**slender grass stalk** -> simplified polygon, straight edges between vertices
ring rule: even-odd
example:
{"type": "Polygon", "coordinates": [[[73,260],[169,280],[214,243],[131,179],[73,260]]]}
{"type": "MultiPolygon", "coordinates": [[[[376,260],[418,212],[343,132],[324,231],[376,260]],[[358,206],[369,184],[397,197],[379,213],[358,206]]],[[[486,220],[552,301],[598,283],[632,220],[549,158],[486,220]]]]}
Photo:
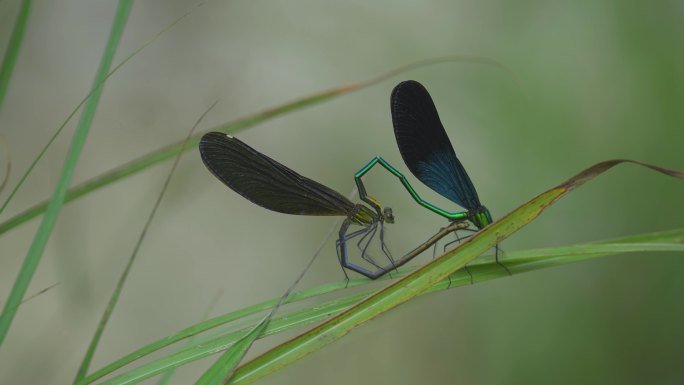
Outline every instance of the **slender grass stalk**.
{"type": "Polygon", "coordinates": [[[246,334],[230,347],[226,351],[197,381],[195,385],[203,385],[226,384],[232,377],[236,369],[254,342],[263,334],[273,317],[279,309],[287,300],[309,270],[321,252],[332,236],[339,227],[342,220],[340,218],[334,222],[327,234],[300,274],[279,299],[266,316],[246,334]]]}
{"type": "Polygon", "coordinates": [[[228,348],[214,364],[206,371],[202,375],[195,384],[198,385],[215,385],[226,384],[232,377],[237,367],[240,363],[249,349],[259,336],[263,334],[271,319],[273,311],[266,316],[246,334],[228,348]]]}
{"type": "MultiPolygon", "coordinates": [[[[150,213],[124,269],[105,309],[77,373],[74,383],[76,383],[86,375],[95,352],[105,328],[117,303],[126,280],[136,258],[139,250],[146,236],[148,230],[166,192],[182,155],[184,151],[180,151],[177,155],[150,213]]],[[[215,101],[199,118],[190,130],[183,146],[185,146],[195,130],[204,118],[216,105],[219,101],[215,101]]]]}
{"type": "MultiPolygon", "coordinates": [[[[266,301],[196,324],[141,348],[111,363],[91,374],[80,384],[89,383],[113,372],[118,369],[167,346],[206,331],[272,308],[276,305],[277,299],[266,301]]],[[[332,283],[294,293],[288,297],[284,303],[292,303],[342,290],[347,286],[350,288],[370,283],[366,278],[357,278],[349,281],[348,283],[343,281],[332,283]]],[[[388,275],[379,280],[389,279],[388,275]]]]}
{"type": "MultiPolygon", "coordinates": [[[[10,177],[11,171],[11,163],[12,165],[11,158],[10,149],[6,141],[3,137],[0,137],[0,145],[4,154],[4,161],[6,165],[4,175],[2,180],[0,183],[0,195],[4,190],[10,177]]],[[[0,212],[1,214],[1,209],[0,212]]]]}
{"type": "Polygon", "coordinates": [[[2,107],[4,104],[4,99],[6,95],[12,75],[19,53],[22,43],[26,27],[29,17],[32,0],[23,0],[20,7],[19,13],[3,59],[2,65],[0,68],[0,111],[2,111],[2,107]]]}
{"type": "MultiPolygon", "coordinates": [[[[30,301],[35,298],[47,292],[60,285],[61,283],[62,282],[57,282],[44,288],[35,293],[29,295],[22,299],[21,304],[23,304],[30,301]]],[[[0,301],[0,304],[5,303],[2,301],[0,301]]]]}
{"type": "MultiPolygon", "coordinates": [[[[203,321],[207,319],[215,307],[223,293],[223,289],[219,290],[210,303],[205,313],[202,318],[203,321]]],[[[171,368],[162,375],[156,385],[167,385],[170,381],[175,373],[175,368],[171,368]]],[[[196,340],[193,338],[188,339],[188,345],[189,345],[196,340]]]]}
{"type": "Polygon", "coordinates": [[[44,217],[25,258],[20,271],[0,317],[0,347],[15,316],[17,308],[27,289],[40,260],[53,228],[56,222],[70,182],[77,164],[96,111],[103,88],[100,81],[109,71],[112,61],[125,27],[132,4],[132,0],[120,0],[101,62],[93,83],[96,90],[91,96],[85,106],[80,120],[73,137],[57,186],[49,203],[44,217]]]}
{"type": "MultiPolygon", "coordinates": [[[[5,210],[32,171],[56,139],[78,111],[98,88],[92,86],[90,91],[70,113],[39,152],[5,200],[0,208],[0,215],[5,210]]],[[[193,12],[189,11],[179,17],[163,29],[149,40],[144,43],[130,54],[112,69],[100,82],[97,86],[102,86],[108,79],[130,60],[177,24],[183,19],[193,12]]],[[[198,7],[205,3],[199,3],[198,7]]]]}

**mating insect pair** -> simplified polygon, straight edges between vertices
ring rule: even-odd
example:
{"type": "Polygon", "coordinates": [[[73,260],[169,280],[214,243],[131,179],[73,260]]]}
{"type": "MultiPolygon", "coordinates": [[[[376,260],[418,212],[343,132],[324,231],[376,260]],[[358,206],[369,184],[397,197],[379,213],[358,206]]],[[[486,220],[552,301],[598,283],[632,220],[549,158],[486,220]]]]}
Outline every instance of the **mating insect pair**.
{"type": "Polygon", "coordinates": [[[301,175],[256,150],[234,137],[218,132],[210,132],[202,137],[199,147],[203,162],[216,177],[233,190],[255,204],[277,212],[300,215],[318,215],[347,216],[340,229],[337,244],[338,257],[342,266],[370,278],[375,279],[401,266],[433,245],[449,233],[469,229],[471,223],[479,230],[491,223],[492,219],[488,209],[481,204],[476,191],[467,173],[457,157],[441,123],[435,106],[427,90],[417,81],[405,81],[395,87],[391,96],[391,112],[396,140],[403,159],[410,171],[422,182],[436,192],[465,209],[460,212],[449,212],[423,200],[412,187],[404,175],[379,156],[375,158],[354,175],[361,200],[368,205],[356,204],[334,190],[301,175]],[[393,258],[385,242],[385,224],[394,222],[393,211],[367,194],[362,178],[377,163],[398,178],[415,201],[426,208],[448,219],[451,223],[413,250],[398,259],[393,258]],[[386,266],[378,263],[366,252],[370,243],[377,235],[379,239],[381,251],[389,262],[386,266]],[[361,252],[361,257],[376,269],[371,270],[350,261],[348,246],[352,242],[361,252]],[[348,233],[352,225],[361,226],[358,230],[348,233]]]}

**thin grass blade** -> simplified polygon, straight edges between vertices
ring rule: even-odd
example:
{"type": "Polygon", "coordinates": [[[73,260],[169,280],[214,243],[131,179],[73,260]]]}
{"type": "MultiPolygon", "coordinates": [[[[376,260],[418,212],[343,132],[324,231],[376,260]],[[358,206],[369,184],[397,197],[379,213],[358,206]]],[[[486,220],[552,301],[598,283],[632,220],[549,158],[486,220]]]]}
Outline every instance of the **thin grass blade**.
{"type": "MultiPolygon", "coordinates": [[[[90,383],[107,375],[131,363],[156,351],[187,338],[193,337],[201,333],[272,308],[277,304],[278,298],[273,300],[265,301],[197,324],[182,330],[175,334],[156,341],[137,350],[109,364],[87,376],[85,383],[90,383]]],[[[288,297],[285,303],[300,301],[317,296],[323,295],[345,289],[345,285],[350,288],[369,283],[367,279],[363,278],[349,280],[348,286],[344,281],[328,284],[294,293],[288,297]]],[[[389,276],[380,279],[389,279],[389,276]]]]}
{"type": "Polygon", "coordinates": [[[0,68],[0,111],[1,111],[10,81],[19,53],[22,43],[26,27],[29,17],[32,0],[23,0],[21,4],[15,25],[4,55],[2,66],[0,68]]]}
{"type": "Polygon", "coordinates": [[[251,347],[254,342],[264,331],[270,320],[270,315],[265,317],[242,338],[235,343],[228,349],[221,356],[200,378],[195,385],[208,385],[225,384],[232,376],[236,368],[242,360],[247,352],[251,347]]]}
{"type": "MultiPolygon", "coordinates": [[[[223,294],[223,290],[219,290],[212,300],[201,320],[206,320],[215,307],[218,301],[223,294]]],[[[157,385],[167,385],[170,381],[175,373],[175,367],[164,372],[157,383],[157,385]]],[[[187,341],[189,346],[193,341],[194,343],[194,338],[191,338],[187,341]]]]}
{"type": "MultiPolygon", "coordinates": [[[[121,275],[105,309],[77,373],[74,383],[76,383],[86,376],[96,349],[98,345],[105,328],[116,305],[133,264],[137,257],[139,249],[143,242],[154,217],[169,186],[173,175],[179,163],[183,151],[180,151],[177,156],[170,170],[154,205],[143,228],[126,265],[121,275]]],[[[184,145],[207,114],[215,107],[218,101],[215,101],[199,118],[189,132],[184,145]]]]}
{"type": "Polygon", "coordinates": [[[2,344],[16,313],[17,307],[24,296],[42,255],[53,228],[57,220],[63,202],[67,194],[67,190],[77,164],[96,111],[103,88],[100,84],[102,79],[108,72],[125,27],[132,4],[132,0],[120,0],[118,6],[107,44],[98,70],[94,82],[96,91],[91,96],[85,106],[81,118],[77,127],[56,188],[48,205],[46,213],[25,258],[20,271],[0,317],[0,345],[2,344]]]}
{"type": "MultiPolygon", "coordinates": [[[[595,244],[512,252],[507,253],[506,264],[515,274],[547,268],[559,266],[588,259],[610,255],[634,252],[657,251],[684,252],[684,228],[670,233],[657,233],[638,236],[649,243],[631,244],[626,243],[616,244],[595,244]]],[[[193,346],[186,347],[168,356],[155,360],[140,367],[131,370],[102,383],[102,385],[113,385],[136,384],[165,370],[183,365],[208,356],[231,346],[245,336],[252,326],[207,340],[200,340],[193,346]]],[[[361,293],[330,301],[317,305],[313,308],[296,311],[274,319],[259,338],[263,338],[275,334],[319,322],[350,308],[354,304],[373,293],[373,291],[366,291],[361,293]]],[[[495,261],[476,262],[468,266],[474,282],[477,283],[494,279],[508,277],[508,273],[502,269],[495,261]]],[[[471,276],[461,270],[424,293],[425,294],[471,284],[471,276]]],[[[87,377],[83,384],[93,383],[97,378],[87,377]]],[[[399,275],[405,275],[409,269],[400,269],[399,275]]]]}
{"type": "Polygon", "coordinates": [[[10,177],[11,171],[11,158],[10,149],[4,137],[0,137],[0,146],[2,149],[4,156],[5,170],[2,182],[0,182],[0,195],[4,190],[10,177]]]}
{"type": "MultiPolygon", "coordinates": [[[[98,87],[91,87],[90,91],[71,112],[37,155],[22,176],[0,207],[0,215],[5,210],[34,168],[42,158],[55,140],[60,134],[73,117],[95,91],[98,87]]],[[[106,81],[124,65],[144,49],[150,45],[156,40],[186,17],[190,15],[193,11],[188,11],[168,25],[153,37],[131,53],[111,70],[100,82],[97,86],[102,86],[106,81]]],[[[205,3],[203,2],[197,5],[197,8],[205,3]]]]}
{"type": "Polygon", "coordinates": [[[254,342],[262,335],[269,324],[272,318],[287,299],[309,270],[337,228],[339,227],[341,221],[339,218],[331,227],[326,236],[317,249],[303,270],[292,284],[288,288],[268,314],[251,330],[243,337],[227,350],[203,375],[195,384],[199,385],[226,384],[232,377],[236,369],[254,342]]]}

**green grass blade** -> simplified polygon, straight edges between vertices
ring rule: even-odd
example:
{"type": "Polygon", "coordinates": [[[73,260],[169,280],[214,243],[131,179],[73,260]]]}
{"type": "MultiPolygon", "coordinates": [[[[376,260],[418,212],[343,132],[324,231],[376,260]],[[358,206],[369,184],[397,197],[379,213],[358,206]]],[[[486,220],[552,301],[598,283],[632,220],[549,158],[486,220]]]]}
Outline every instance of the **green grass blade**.
{"type": "MultiPolygon", "coordinates": [[[[87,377],[86,383],[90,383],[111,373],[118,369],[167,346],[206,331],[248,316],[273,308],[277,304],[278,298],[273,300],[265,301],[234,312],[229,313],[197,324],[182,330],[175,334],[154,342],[139,349],[109,364],[93,373],[87,377]]],[[[346,284],[343,281],[324,285],[314,288],[291,294],[284,303],[289,303],[306,299],[344,289],[346,284]]],[[[354,279],[349,282],[349,287],[352,287],[368,283],[368,279],[363,278],[354,279]]]]}
{"type": "Polygon", "coordinates": [[[233,373],[255,340],[262,334],[269,323],[270,319],[270,313],[269,316],[265,317],[245,335],[224,352],[221,356],[200,378],[195,385],[208,385],[225,384],[231,378],[233,373]]]}
{"type": "MultiPolygon", "coordinates": [[[[77,373],[74,383],[76,383],[86,375],[95,352],[105,328],[117,303],[129,273],[137,257],[140,247],[145,239],[148,230],[153,220],[167,190],[176,169],[179,163],[183,151],[180,151],[177,155],[150,213],[130,256],[105,309],[77,373]]],[[[218,101],[216,101],[201,115],[189,132],[183,147],[187,145],[187,141],[192,135],[197,127],[208,113],[215,107],[218,101]]]]}
{"type": "MultiPolygon", "coordinates": [[[[39,291],[28,296],[22,299],[21,305],[30,301],[35,298],[39,297],[40,295],[44,294],[53,289],[61,284],[61,282],[57,282],[53,284],[40,290],[39,291]]],[[[4,303],[3,301],[0,301],[0,305],[4,303]]]]}
{"type": "MultiPolygon", "coordinates": [[[[12,165],[11,158],[10,149],[6,141],[3,137],[0,137],[0,148],[1,146],[4,155],[5,167],[3,179],[0,183],[0,195],[3,192],[9,179],[11,172],[11,163],[12,165]]],[[[0,212],[1,214],[1,209],[0,212]]]]}
{"type": "Polygon", "coordinates": [[[103,88],[100,84],[101,79],[108,73],[117,47],[120,41],[132,4],[132,0],[120,0],[104,53],[93,84],[98,88],[88,101],[78,124],[57,185],[42,222],[31,245],[0,317],[0,345],[2,344],[16,313],[17,307],[23,297],[34,274],[58,216],[68,188],[92,122],[103,88]]]}
{"type": "MultiPolygon", "coordinates": [[[[538,259],[528,264],[524,260],[541,253],[536,250],[507,252],[503,261],[510,268],[517,272],[527,271],[556,266],[576,261],[623,252],[620,248],[613,249],[610,254],[599,254],[594,246],[609,243],[620,243],[673,244],[684,243],[684,229],[674,230],[633,236],[603,241],[595,244],[583,245],[572,251],[577,254],[571,255],[559,256],[557,250],[562,248],[543,249],[550,255],[555,255],[557,259],[549,258],[545,260],[538,259]]],[[[109,364],[88,376],[84,383],[91,383],[139,359],[179,341],[268,309],[276,305],[278,299],[273,299],[196,324],[135,351],[109,364]]],[[[363,293],[317,306],[318,313],[305,314],[303,319],[317,321],[321,315],[335,314],[373,292],[365,291],[363,293]],[[345,301],[340,304],[336,301],[345,301]]],[[[345,289],[346,283],[342,281],[300,291],[289,296],[286,303],[299,301],[345,289]]],[[[228,346],[235,340],[228,338],[217,345],[207,346],[210,351],[193,351],[184,355],[180,353],[176,360],[172,359],[168,360],[169,367],[174,367],[190,361],[194,357],[205,357],[220,346],[228,346]]],[[[497,271],[495,264],[489,263],[480,268],[475,264],[469,265],[475,281],[487,280],[484,271],[497,271]]],[[[349,280],[349,288],[361,285],[366,285],[372,282],[365,278],[349,280]]],[[[270,335],[275,330],[288,327],[278,325],[279,320],[274,320],[273,328],[268,328],[265,335],[270,335]]],[[[452,276],[452,287],[470,283],[468,280],[459,281],[452,276]]],[[[398,276],[403,276],[409,269],[400,269],[398,276]]],[[[154,368],[142,368],[141,372],[152,371],[154,368]]],[[[653,251],[648,248],[637,251],[653,251]]],[[[303,326],[297,323],[291,327],[303,326]]],[[[165,366],[159,365],[161,371],[165,366]]],[[[390,279],[386,276],[380,279],[390,279]]]]}
{"type": "MultiPolygon", "coordinates": [[[[179,350],[171,354],[117,376],[100,384],[112,385],[133,384],[158,374],[166,370],[180,366],[225,350],[244,337],[251,330],[251,326],[207,340],[199,339],[197,344],[179,350]]],[[[368,291],[350,297],[334,300],[319,306],[275,318],[268,325],[260,337],[263,337],[282,332],[293,328],[311,324],[330,317],[330,316],[348,308],[372,292],[368,291]]],[[[107,372],[103,374],[98,371],[87,377],[77,385],[91,384],[107,372]]]]}
{"type": "MultiPolygon", "coordinates": [[[[209,305],[205,313],[202,318],[202,320],[206,320],[215,307],[223,293],[223,290],[219,290],[209,305]]],[[[175,367],[164,372],[157,383],[157,385],[167,385],[175,373],[175,367]]],[[[191,337],[188,341],[189,346],[195,339],[191,337]]]]}
{"type": "Polygon", "coordinates": [[[196,384],[201,385],[226,384],[232,377],[236,369],[254,342],[261,336],[280,307],[288,298],[293,291],[309,270],[337,228],[340,227],[341,218],[334,222],[327,235],[300,274],[288,288],[268,314],[251,330],[243,337],[226,350],[221,356],[201,377],[196,384]]]}
{"type": "Polygon", "coordinates": [[[347,311],[301,335],[274,348],[244,365],[235,374],[231,384],[246,384],[251,383],[300,359],[341,338],[355,328],[372,319],[419,295],[457,271],[480,255],[529,223],[541,214],[544,210],[566,194],[618,164],[625,163],[634,163],[677,178],[684,179],[684,172],[635,161],[621,159],[602,162],[588,168],[556,187],[549,189],[477,233],[453,250],[429,263],[388,287],[374,294],[347,311]]]}
{"type": "MultiPolygon", "coordinates": [[[[650,243],[632,244],[603,244],[553,248],[507,253],[506,264],[514,273],[519,273],[557,266],[592,258],[623,253],[651,251],[675,251],[684,252],[684,228],[675,234],[664,236],[655,233],[650,243]]],[[[102,383],[108,385],[134,384],[164,371],[205,357],[232,346],[249,332],[250,327],[204,341],[199,341],[193,346],[186,347],[168,356],[156,360],[122,374],[102,383]]],[[[260,338],[308,325],[328,318],[343,311],[369,295],[372,291],[365,292],[330,301],[274,319],[262,334],[260,338]]],[[[508,277],[508,273],[492,260],[471,264],[469,268],[475,282],[481,282],[493,279],[508,277]]],[[[425,294],[471,284],[470,275],[460,271],[431,288],[425,294]]],[[[90,376],[82,384],[90,384],[98,379],[90,376]]]]}
{"type": "MultiPolygon", "coordinates": [[[[63,130],[80,109],[97,89],[97,87],[91,87],[90,91],[70,113],[39,152],[5,200],[0,208],[0,215],[4,211],[32,171],[63,130]]],[[[190,15],[193,11],[188,11],[168,25],[153,37],[144,43],[130,54],[112,69],[100,82],[98,86],[102,85],[115,73],[130,60],[150,45],[156,40],[186,17],[190,15]]]]}
{"type": "Polygon", "coordinates": [[[4,100],[9,84],[19,53],[30,12],[32,0],[23,0],[21,4],[18,16],[4,56],[2,65],[0,68],[0,110],[1,112],[4,100]]]}
{"type": "MultiPolygon", "coordinates": [[[[328,101],[340,96],[371,86],[391,77],[406,71],[433,64],[449,62],[467,62],[491,65],[506,70],[508,69],[494,60],[482,57],[461,55],[462,56],[448,56],[425,60],[397,68],[372,79],[345,85],[307,96],[212,128],[206,131],[219,131],[227,133],[234,133],[254,126],[279,116],[328,101]]],[[[182,142],[175,143],[159,149],[90,179],[68,190],[64,203],[70,202],[80,197],[119,180],[137,173],[162,162],[173,158],[180,151],[182,142]]],[[[48,202],[44,201],[20,213],[0,224],[0,235],[45,212],[48,202]]],[[[196,147],[204,132],[192,137],[188,144],[188,150],[196,147]]]]}

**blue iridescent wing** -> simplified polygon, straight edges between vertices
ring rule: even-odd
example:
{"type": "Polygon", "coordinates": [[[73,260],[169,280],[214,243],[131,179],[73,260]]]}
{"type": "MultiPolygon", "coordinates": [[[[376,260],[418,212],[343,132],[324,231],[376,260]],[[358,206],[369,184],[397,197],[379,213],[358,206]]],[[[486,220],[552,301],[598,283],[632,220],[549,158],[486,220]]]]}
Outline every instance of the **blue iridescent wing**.
{"type": "Polygon", "coordinates": [[[427,90],[418,82],[410,80],[401,83],[395,87],[391,95],[391,112],[396,140],[403,159],[411,172],[423,183],[444,197],[469,210],[481,207],[477,193],[468,175],[456,155],[440,120],[435,106],[427,90]]]}
{"type": "Polygon", "coordinates": [[[323,185],[303,176],[252,148],[238,139],[219,132],[211,132],[204,135],[200,141],[199,148],[203,162],[210,171],[227,186],[248,200],[267,209],[282,213],[302,215],[349,215],[355,205],[342,195],[323,185]]]}

